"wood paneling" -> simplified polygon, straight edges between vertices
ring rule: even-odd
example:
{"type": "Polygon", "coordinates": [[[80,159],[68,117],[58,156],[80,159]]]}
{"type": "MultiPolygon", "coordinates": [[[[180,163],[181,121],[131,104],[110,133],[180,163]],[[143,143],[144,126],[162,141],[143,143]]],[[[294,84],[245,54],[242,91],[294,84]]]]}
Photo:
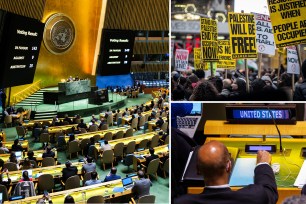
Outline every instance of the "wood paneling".
{"type": "Polygon", "coordinates": [[[164,42],[160,41],[147,42],[143,41],[135,41],[134,46],[133,54],[164,54],[169,53],[169,43],[168,41],[164,42]]]}
{"type": "Polygon", "coordinates": [[[143,73],[150,72],[168,72],[169,68],[169,64],[168,62],[160,63],[151,63],[145,64],[145,67],[143,67],[142,63],[133,63],[132,61],[131,68],[131,72],[143,73]]]}
{"type": "Polygon", "coordinates": [[[40,20],[43,18],[44,8],[45,8],[46,0],[0,0],[0,9],[1,9],[17,14],[28,17],[33,18],[40,20]]]}
{"type": "Polygon", "coordinates": [[[164,31],[169,30],[169,0],[109,0],[107,6],[105,23],[103,28],[110,29],[133,30],[159,30],[164,31]]]}

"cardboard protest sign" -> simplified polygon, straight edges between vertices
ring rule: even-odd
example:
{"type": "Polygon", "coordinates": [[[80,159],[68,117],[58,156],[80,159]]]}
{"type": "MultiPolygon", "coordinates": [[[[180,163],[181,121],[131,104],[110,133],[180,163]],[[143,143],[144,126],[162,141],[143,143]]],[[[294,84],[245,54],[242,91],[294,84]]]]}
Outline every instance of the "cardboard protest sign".
{"type": "Polygon", "coordinates": [[[207,18],[201,18],[200,23],[201,21],[201,47],[202,55],[201,59],[207,62],[216,61],[218,61],[218,44],[217,39],[218,35],[217,30],[217,22],[218,21],[207,18]]]}
{"type": "Polygon", "coordinates": [[[275,42],[277,48],[292,45],[296,45],[306,40],[306,1],[296,0],[268,0],[270,15],[271,20],[273,28],[275,42]]]}
{"type": "Polygon", "coordinates": [[[177,49],[175,55],[175,69],[179,71],[186,71],[188,68],[188,63],[189,51],[184,49],[177,49]]]}
{"type": "Polygon", "coordinates": [[[194,48],[194,68],[197,69],[205,69],[204,63],[202,63],[201,58],[201,48],[194,48]]]}
{"type": "Polygon", "coordinates": [[[257,58],[256,39],[256,31],[254,15],[253,14],[249,14],[239,13],[229,12],[228,15],[229,26],[230,36],[230,41],[232,52],[232,57],[233,59],[237,59],[242,58],[242,59],[249,58],[257,58]]]}
{"type": "Polygon", "coordinates": [[[255,13],[253,13],[255,17],[256,29],[256,41],[257,49],[258,53],[273,55],[275,55],[275,49],[274,36],[272,30],[272,25],[270,19],[271,18],[267,15],[255,13]]]}
{"type": "Polygon", "coordinates": [[[217,67],[220,68],[236,68],[236,60],[234,60],[233,61],[231,52],[230,41],[228,40],[218,40],[218,54],[219,60],[217,64],[217,67]]]}
{"type": "Polygon", "coordinates": [[[296,74],[300,74],[300,69],[298,57],[296,47],[294,46],[290,46],[288,47],[287,48],[287,73],[296,74]]]}

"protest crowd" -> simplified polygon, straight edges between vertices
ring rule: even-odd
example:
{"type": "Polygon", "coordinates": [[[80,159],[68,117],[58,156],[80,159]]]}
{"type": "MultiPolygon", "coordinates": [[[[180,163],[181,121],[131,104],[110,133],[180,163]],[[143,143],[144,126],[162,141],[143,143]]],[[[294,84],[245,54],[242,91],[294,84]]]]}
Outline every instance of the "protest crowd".
{"type": "Polygon", "coordinates": [[[177,71],[173,71],[171,75],[171,80],[172,100],[177,101],[232,101],[236,100],[247,101],[302,101],[306,100],[306,82],[302,80],[306,78],[306,61],[304,61],[301,70],[303,77],[298,75],[294,75],[294,87],[292,87],[292,74],[287,73],[283,66],[280,67],[279,81],[277,78],[277,70],[271,68],[263,67],[260,79],[257,70],[249,69],[249,78],[250,82],[249,89],[249,93],[247,92],[246,85],[245,71],[237,69],[235,70],[228,70],[225,77],[225,71],[221,72],[217,72],[216,76],[205,77],[205,71],[200,69],[196,70],[189,70],[181,72],[177,71]]]}

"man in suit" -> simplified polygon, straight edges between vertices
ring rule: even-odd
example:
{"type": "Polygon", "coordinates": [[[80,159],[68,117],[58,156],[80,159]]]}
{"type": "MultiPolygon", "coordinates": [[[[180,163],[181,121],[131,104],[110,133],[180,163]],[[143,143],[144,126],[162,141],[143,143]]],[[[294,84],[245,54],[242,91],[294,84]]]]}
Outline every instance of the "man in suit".
{"type": "Polygon", "coordinates": [[[55,156],[55,154],[52,150],[51,152],[51,148],[49,145],[46,149],[46,151],[42,154],[42,158],[50,157],[54,158],[55,156]]]}
{"type": "Polygon", "coordinates": [[[159,158],[157,154],[156,156],[154,153],[155,152],[154,148],[149,148],[150,156],[147,156],[146,159],[146,164],[147,168],[149,164],[152,160],[159,158]]]}
{"type": "Polygon", "coordinates": [[[72,124],[72,122],[71,118],[69,118],[68,114],[65,114],[65,118],[62,120],[68,122],[70,124],[72,124]]]}
{"type": "Polygon", "coordinates": [[[76,175],[77,175],[78,169],[77,171],[77,167],[71,165],[73,164],[68,160],[65,164],[66,168],[63,168],[62,173],[62,179],[64,183],[65,183],[68,178],[73,176],[76,175]]]}
{"type": "Polygon", "coordinates": [[[112,167],[111,170],[111,172],[105,177],[104,182],[106,182],[114,180],[121,179],[121,176],[120,175],[116,175],[117,170],[116,167],[112,167]]]}
{"type": "Polygon", "coordinates": [[[211,141],[200,147],[198,153],[198,171],[204,176],[205,186],[204,191],[200,194],[184,195],[174,200],[174,203],[199,203],[206,204],[210,203],[245,204],[245,203],[252,204],[256,204],[260,203],[265,204],[275,204],[278,199],[277,187],[273,171],[269,164],[271,163],[271,155],[266,151],[258,151],[257,156],[257,165],[254,171],[254,184],[249,185],[237,191],[232,191],[229,186],[229,178],[232,168],[232,166],[229,153],[226,147],[221,143],[217,141],[211,141]]]}
{"type": "Polygon", "coordinates": [[[91,179],[86,181],[84,186],[88,186],[96,184],[102,183],[102,181],[98,179],[97,180],[97,175],[98,175],[96,171],[92,171],[94,172],[91,172],[91,179]]]}
{"type": "Polygon", "coordinates": [[[161,116],[160,116],[156,123],[156,125],[155,130],[157,128],[161,128],[164,122],[164,121],[161,116]]]}
{"type": "Polygon", "coordinates": [[[87,159],[85,156],[84,161],[84,163],[82,167],[82,173],[84,174],[90,172],[96,171],[96,164],[97,163],[93,162],[93,158],[91,156],[87,156],[87,159]]]}
{"type": "Polygon", "coordinates": [[[150,195],[150,188],[152,185],[150,179],[145,179],[144,176],[144,172],[140,170],[140,171],[137,172],[137,174],[139,178],[139,180],[135,180],[134,187],[133,185],[132,192],[133,194],[135,199],[139,199],[138,198],[146,195],[150,195]]]}

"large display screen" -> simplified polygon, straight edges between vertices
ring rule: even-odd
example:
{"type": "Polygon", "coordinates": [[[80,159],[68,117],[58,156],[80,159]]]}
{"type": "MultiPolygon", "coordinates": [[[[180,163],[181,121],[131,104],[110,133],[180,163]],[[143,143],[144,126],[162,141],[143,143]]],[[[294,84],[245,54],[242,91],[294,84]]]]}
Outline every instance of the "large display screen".
{"type": "Polygon", "coordinates": [[[268,119],[272,119],[272,118],[281,120],[288,119],[289,119],[289,110],[277,110],[259,109],[250,109],[246,110],[236,109],[238,110],[233,110],[233,118],[236,119],[264,119],[262,120],[268,119]]]}
{"type": "Polygon", "coordinates": [[[37,20],[8,12],[0,10],[1,19],[1,23],[0,50],[0,77],[1,81],[0,84],[1,88],[9,87],[27,84],[32,83],[34,77],[42,39],[43,36],[44,24],[37,20]]]}
{"type": "Polygon", "coordinates": [[[272,104],[268,105],[258,104],[230,104],[226,106],[226,117],[228,122],[233,123],[241,124],[245,123],[254,124],[273,124],[275,120],[276,124],[296,124],[296,104],[272,104]]]}
{"type": "Polygon", "coordinates": [[[103,29],[102,34],[102,38],[99,58],[98,61],[97,74],[102,76],[109,75],[122,75],[130,73],[131,61],[133,53],[134,42],[135,38],[135,32],[130,30],[115,30],[103,29]]]}
{"type": "Polygon", "coordinates": [[[193,105],[193,109],[192,107],[191,114],[194,115],[201,115],[202,113],[202,103],[192,103],[193,105]]]}

